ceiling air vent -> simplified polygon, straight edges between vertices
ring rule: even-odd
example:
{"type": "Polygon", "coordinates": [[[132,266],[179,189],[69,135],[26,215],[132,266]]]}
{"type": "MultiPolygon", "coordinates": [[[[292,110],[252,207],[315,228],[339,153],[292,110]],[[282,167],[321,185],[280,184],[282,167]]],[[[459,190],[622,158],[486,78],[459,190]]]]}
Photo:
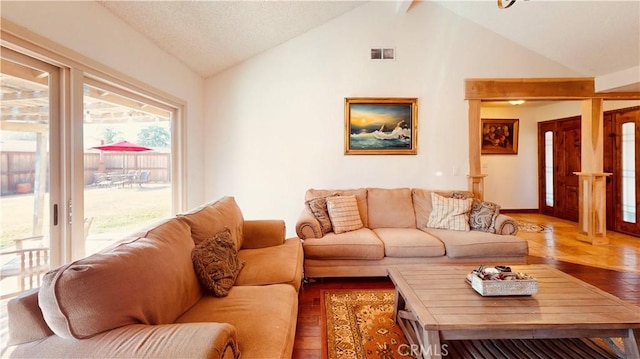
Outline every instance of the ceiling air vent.
{"type": "Polygon", "coordinates": [[[393,48],[372,48],[370,54],[372,60],[394,60],[395,58],[395,49],[393,48]]]}

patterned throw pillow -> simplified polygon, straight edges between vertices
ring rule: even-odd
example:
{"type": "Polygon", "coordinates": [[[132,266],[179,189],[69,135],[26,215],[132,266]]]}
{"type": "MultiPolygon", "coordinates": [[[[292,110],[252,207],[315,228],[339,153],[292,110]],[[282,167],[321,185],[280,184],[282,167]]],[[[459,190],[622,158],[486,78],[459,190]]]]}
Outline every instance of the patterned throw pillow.
{"type": "Polygon", "coordinates": [[[334,232],[337,234],[355,230],[363,228],[363,224],[359,212],[355,195],[348,196],[343,196],[327,197],[326,199],[328,212],[334,232]]]}
{"type": "Polygon", "coordinates": [[[330,218],[328,213],[327,206],[327,202],[325,197],[320,197],[307,201],[307,204],[317,220],[318,220],[321,226],[322,235],[325,235],[333,230],[330,218]]]}
{"type": "Polygon", "coordinates": [[[227,296],[229,291],[233,286],[240,271],[243,267],[245,263],[238,259],[236,247],[231,235],[229,228],[225,227],[223,230],[199,243],[192,251],[192,258],[194,269],[201,284],[216,296],[221,297],[227,296]]]}
{"type": "Polygon", "coordinates": [[[458,199],[464,199],[473,198],[472,194],[471,194],[467,192],[455,191],[451,193],[451,198],[458,199]]]}
{"type": "Polygon", "coordinates": [[[473,199],[469,198],[465,199],[446,198],[435,193],[431,193],[432,205],[433,209],[430,214],[427,227],[464,231],[470,231],[469,218],[469,213],[473,199]]]}
{"type": "Polygon", "coordinates": [[[480,231],[492,233],[496,233],[495,225],[496,219],[499,213],[500,206],[491,202],[487,202],[476,199],[474,199],[470,211],[470,229],[480,231]]]}

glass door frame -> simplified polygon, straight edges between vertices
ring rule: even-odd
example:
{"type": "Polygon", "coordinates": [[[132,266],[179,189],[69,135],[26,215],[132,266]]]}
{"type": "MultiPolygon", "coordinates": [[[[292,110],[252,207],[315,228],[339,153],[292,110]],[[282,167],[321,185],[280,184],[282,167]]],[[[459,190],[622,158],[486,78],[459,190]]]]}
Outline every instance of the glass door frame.
{"type": "Polygon", "coordinates": [[[60,205],[64,196],[65,189],[63,185],[61,167],[64,148],[61,144],[65,138],[59,134],[64,133],[61,112],[61,80],[64,72],[61,68],[2,46],[2,58],[8,61],[44,72],[48,73],[49,111],[48,131],[49,153],[49,203],[43,204],[49,206],[49,227],[46,235],[49,239],[48,245],[50,252],[49,262],[52,267],[62,264],[65,258],[63,242],[61,239],[65,236],[64,213],[61,209],[60,205]]]}

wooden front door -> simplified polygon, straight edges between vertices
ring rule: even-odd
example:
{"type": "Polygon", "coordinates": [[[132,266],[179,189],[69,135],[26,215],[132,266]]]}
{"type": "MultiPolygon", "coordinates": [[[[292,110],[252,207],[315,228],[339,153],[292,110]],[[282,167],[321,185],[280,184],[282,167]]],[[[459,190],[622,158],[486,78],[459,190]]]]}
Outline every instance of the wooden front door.
{"type": "Polygon", "coordinates": [[[581,116],[576,116],[557,120],[540,122],[538,126],[540,192],[539,207],[541,213],[577,222],[579,218],[579,180],[575,172],[580,172],[581,166],[581,116]]]}
{"type": "Polygon", "coordinates": [[[636,107],[619,110],[604,112],[604,132],[605,136],[604,149],[604,171],[613,174],[607,178],[607,229],[640,237],[640,181],[639,177],[640,171],[640,107],[636,107]]]}

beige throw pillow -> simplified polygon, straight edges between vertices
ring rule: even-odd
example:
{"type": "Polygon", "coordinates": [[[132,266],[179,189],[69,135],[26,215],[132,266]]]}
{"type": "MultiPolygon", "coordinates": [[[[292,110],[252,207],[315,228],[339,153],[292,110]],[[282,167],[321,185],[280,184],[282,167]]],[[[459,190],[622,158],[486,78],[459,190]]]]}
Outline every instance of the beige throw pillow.
{"type": "Polygon", "coordinates": [[[465,199],[446,198],[435,193],[431,193],[433,209],[430,214],[427,227],[464,231],[470,231],[469,218],[469,213],[471,206],[473,200],[471,198],[465,199]]]}
{"type": "Polygon", "coordinates": [[[363,225],[358,208],[356,198],[353,194],[349,196],[341,196],[329,197],[326,199],[327,203],[327,207],[333,230],[337,234],[355,230],[363,228],[363,225]]]}
{"type": "Polygon", "coordinates": [[[224,228],[223,230],[212,237],[204,240],[195,247],[192,252],[192,258],[194,269],[201,284],[216,296],[221,297],[227,296],[229,291],[233,286],[240,271],[243,267],[245,263],[238,259],[236,247],[229,228],[224,228]]]}

